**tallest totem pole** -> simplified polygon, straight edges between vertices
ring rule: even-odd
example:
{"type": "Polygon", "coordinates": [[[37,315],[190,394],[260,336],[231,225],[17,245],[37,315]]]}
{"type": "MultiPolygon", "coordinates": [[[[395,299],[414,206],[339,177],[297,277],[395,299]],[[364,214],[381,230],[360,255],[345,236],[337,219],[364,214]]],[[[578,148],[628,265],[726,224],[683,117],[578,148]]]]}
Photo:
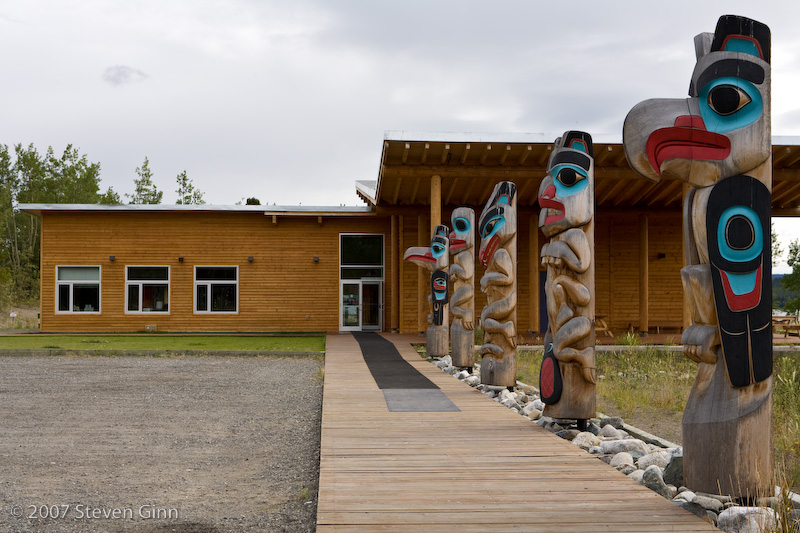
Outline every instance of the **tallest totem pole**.
{"type": "Polygon", "coordinates": [[[684,354],[698,363],[698,373],[683,416],[684,473],[686,485],[695,490],[733,495],[742,498],[771,493],[772,473],[771,413],[772,369],[770,212],[772,180],[770,110],[770,30],[763,24],[741,16],[721,16],[714,33],[699,34],[695,39],[697,61],[691,81],[688,100],[648,100],[635,106],[626,117],[623,135],[625,152],[631,167],[650,180],[677,179],[689,184],[684,202],[684,234],[685,266],[681,271],[685,299],[693,322],[683,333],[684,354]]]}

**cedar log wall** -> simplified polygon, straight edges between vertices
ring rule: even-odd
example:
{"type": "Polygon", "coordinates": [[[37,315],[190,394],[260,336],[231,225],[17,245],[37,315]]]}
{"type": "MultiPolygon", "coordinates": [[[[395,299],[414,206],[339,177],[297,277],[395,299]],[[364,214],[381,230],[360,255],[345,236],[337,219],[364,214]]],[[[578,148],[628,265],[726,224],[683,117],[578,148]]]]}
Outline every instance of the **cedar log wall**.
{"type": "MultiPolygon", "coordinates": [[[[155,325],[159,331],[337,331],[339,302],[339,233],[383,233],[387,259],[384,270],[386,286],[391,282],[388,261],[390,219],[371,217],[323,217],[321,226],[315,216],[305,217],[277,216],[277,225],[261,212],[176,212],[76,213],[42,212],[41,331],[143,331],[147,325],[155,325]],[[195,265],[227,265],[239,267],[239,307],[237,314],[194,314],[193,309],[193,273],[195,265]],[[56,265],[101,265],[101,313],[97,315],[76,313],[55,314],[56,265]],[[125,314],[124,310],[125,292],[125,267],[134,265],[164,265],[170,267],[170,313],[125,314]]],[[[389,310],[389,291],[385,290],[385,308],[389,310]]]]}
{"type": "MultiPolygon", "coordinates": [[[[315,216],[277,216],[278,225],[260,212],[156,212],[96,213],[42,212],[41,331],[140,331],[153,324],[161,331],[339,331],[339,233],[384,233],[384,329],[391,330],[391,228],[389,216],[323,217],[321,226],[315,216]],[[101,265],[101,314],[55,314],[55,274],[57,265],[101,265]],[[230,265],[239,267],[239,312],[235,314],[193,314],[193,270],[195,265],[230,265]],[[134,265],[164,265],[170,267],[170,313],[125,314],[125,267],[134,265]]],[[[638,329],[639,313],[639,213],[600,210],[596,217],[596,314],[605,316],[617,336],[630,327],[638,329]]],[[[682,229],[680,211],[649,213],[649,326],[680,327],[682,316],[682,291],[680,278],[682,229]]],[[[524,208],[519,210],[518,241],[518,331],[538,330],[538,317],[529,317],[530,292],[540,287],[529,287],[529,218],[538,216],[536,209],[524,208]]],[[[417,265],[399,259],[400,332],[418,333],[417,265]]],[[[409,246],[427,246],[429,242],[418,242],[417,215],[400,215],[399,258],[409,246]]],[[[476,251],[476,320],[487,301],[479,286],[483,270],[476,251]]],[[[451,209],[444,209],[441,221],[448,225],[451,209]]],[[[539,234],[539,246],[547,240],[539,234]]]]}

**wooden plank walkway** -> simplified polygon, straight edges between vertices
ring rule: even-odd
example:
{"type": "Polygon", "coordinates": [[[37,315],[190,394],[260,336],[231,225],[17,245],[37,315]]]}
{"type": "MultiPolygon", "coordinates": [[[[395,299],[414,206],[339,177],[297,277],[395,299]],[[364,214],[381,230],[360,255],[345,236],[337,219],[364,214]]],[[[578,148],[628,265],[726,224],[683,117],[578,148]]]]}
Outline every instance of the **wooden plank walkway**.
{"type": "Polygon", "coordinates": [[[492,532],[510,531],[543,532],[595,531],[678,532],[712,531],[716,529],[566,441],[546,431],[422,360],[408,343],[418,337],[383,334],[395,343],[403,357],[441,388],[461,412],[388,412],[383,395],[368,370],[355,339],[349,334],[327,336],[322,423],[320,479],[317,518],[317,532],[363,531],[492,532]]]}

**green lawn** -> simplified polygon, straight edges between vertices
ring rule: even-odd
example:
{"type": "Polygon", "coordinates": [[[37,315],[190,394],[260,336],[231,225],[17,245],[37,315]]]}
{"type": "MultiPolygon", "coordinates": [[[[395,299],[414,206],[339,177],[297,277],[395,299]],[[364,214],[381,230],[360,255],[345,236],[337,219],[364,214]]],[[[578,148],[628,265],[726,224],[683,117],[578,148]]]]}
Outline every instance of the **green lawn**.
{"type": "Polygon", "coordinates": [[[279,351],[302,352],[323,352],[325,348],[325,340],[324,336],[174,336],[159,334],[153,335],[109,336],[28,335],[16,336],[0,336],[0,349],[28,350],[45,349],[86,350],[117,350],[124,351],[151,350],[178,351],[182,350],[205,351],[219,350],[224,351],[279,351]]]}

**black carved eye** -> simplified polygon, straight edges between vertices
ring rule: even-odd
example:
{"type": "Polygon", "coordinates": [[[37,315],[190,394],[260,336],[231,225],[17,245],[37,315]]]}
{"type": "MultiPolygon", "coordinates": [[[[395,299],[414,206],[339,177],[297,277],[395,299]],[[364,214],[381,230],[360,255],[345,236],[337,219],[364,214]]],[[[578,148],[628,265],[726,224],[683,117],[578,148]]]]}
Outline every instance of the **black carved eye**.
{"type": "Polygon", "coordinates": [[[734,250],[747,250],[755,243],[755,230],[751,221],[742,215],[735,215],[728,221],[726,229],[726,238],[728,246],[734,250]]]}
{"type": "Polygon", "coordinates": [[[562,169],[557,176],[558,181],[567,186],[572,186],[583,177],[575,171],[577,170],[567,167],[562,169]]]}
{"type": "Polygon", "coordinates": [[[720,85],[710,90],[708,97],[708,106],[719,115],[726,116],[733,114],[741,109],[752,101],[749,95],[741,89],[733,85],[720,85]]]}

